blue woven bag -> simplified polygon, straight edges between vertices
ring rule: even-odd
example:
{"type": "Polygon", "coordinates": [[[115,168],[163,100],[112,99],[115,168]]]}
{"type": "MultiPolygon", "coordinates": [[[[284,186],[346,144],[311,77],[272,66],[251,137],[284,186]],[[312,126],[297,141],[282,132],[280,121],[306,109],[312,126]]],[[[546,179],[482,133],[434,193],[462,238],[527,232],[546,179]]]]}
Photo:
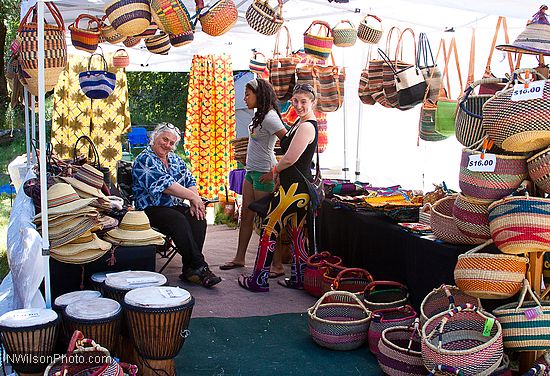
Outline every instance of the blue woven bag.
{"type": "Polygon", "coordinates": [[[102,54],[92,54],[89,59],[88,66],[88,70],[83,72],[79,73],[79,83],[82,91],[88,98],[95,99],[104,99],[110,96],[114,90],[116,85],[116,76],[114,73],[107,71],[108,67],[106,60],[102,54]],[[100,56],[104,65],[104,70],[91,70],[91,62],[94,55],[100,56]]]}

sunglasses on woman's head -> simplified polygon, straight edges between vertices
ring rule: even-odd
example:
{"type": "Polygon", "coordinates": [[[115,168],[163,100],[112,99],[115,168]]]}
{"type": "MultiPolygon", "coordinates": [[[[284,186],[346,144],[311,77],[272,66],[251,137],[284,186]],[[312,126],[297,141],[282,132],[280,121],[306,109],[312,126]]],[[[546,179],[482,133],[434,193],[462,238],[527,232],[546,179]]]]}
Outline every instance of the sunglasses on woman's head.
{"type": "Polygon", "coordinates": [[[314,98],[316,97],[316,93],[314,89],[311,85],[307,84],[298,84],[294,86],[293,93],[294,94],[299,91],[304,91],[308,92],[312,94],[314,98]]]}
{"type": "Polygon", "coordinates": [[[180,134],[180,130],[172,124],[170,123],[162,123],[162,127],[158,130],[166,129],[165,128],[169,129],[173,129],[174,130],[179,134],[180,134]]]}

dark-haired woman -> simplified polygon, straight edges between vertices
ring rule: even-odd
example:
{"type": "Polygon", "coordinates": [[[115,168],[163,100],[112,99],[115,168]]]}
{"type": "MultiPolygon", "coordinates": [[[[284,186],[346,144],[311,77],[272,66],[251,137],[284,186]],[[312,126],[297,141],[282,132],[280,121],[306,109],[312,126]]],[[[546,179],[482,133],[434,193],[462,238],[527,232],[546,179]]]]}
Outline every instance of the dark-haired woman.
{"type": "MultiPolygon", "coordinates": [[[[222,270],[244,267],[246,251],[252,234],[255,213],[248,208],[249,204],[273,192],[275,186],[271,172],[276,162],[274,148],[277,138],[281,139],[286,133],[277,104],[277,99],[273,88],[269,82],[260,78],[252,80],[246,84],[244,101],[249,109],[257,109],[249,127],[249,140],[247,152],[246,173],[243,185],[243,199],[237,253],[232,260],[220,266],[222,270]]],[[[284,275],[284,269],[281,261],[277,260],[272,266],[271,271],[273,277],[284,275]]]]}
{"type": "Polygon", "coordinates": [[[269,292],[269,269],[273,256],[277,237],[286,227],[292,241],[292,263],[291,276],[277,282],[282,286],[297,289],[303,289],[303,273],[308,255],[307,237],[305,233],[309,199],[307,184],[304,179],[312,180],[311,167],[312,159],[317,147],[318,134],[317,123],[314,111],[316,97],[315,90],[308,84],[295,85],[291,102],[296,111],[299,118],[281,141],[281,149],[285,154],[272,170],[273,175],[280,185],[270,204],[268,213],[263,223],[253,274],[249,276],[241,275],[238,280],[240,286],[254,292],[269,292]]]}

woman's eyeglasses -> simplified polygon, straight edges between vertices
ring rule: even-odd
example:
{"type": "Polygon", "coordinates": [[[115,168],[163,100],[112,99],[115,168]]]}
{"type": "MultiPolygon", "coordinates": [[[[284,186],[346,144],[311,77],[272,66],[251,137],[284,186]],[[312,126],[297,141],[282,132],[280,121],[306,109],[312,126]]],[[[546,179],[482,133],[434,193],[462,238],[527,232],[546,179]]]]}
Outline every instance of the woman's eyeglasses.
{"type": "Polygon", "coordinates": [[[172,124],[170,123],[161,123],[162,125],[160,129],[159,130],[167,128],[167,129],[171,129],[176,131],[179,134],[181,134],[180,130],[172,124]]]}
{"type": "Polygon", "coordinates": [[[316,93],[314,89],[311,85],[307,84],[297,84],[294,86],[293,93],[295,93],[298,91],[304,91],[308,92],[312,94],[314,98],[316,97],[316,93]]]}

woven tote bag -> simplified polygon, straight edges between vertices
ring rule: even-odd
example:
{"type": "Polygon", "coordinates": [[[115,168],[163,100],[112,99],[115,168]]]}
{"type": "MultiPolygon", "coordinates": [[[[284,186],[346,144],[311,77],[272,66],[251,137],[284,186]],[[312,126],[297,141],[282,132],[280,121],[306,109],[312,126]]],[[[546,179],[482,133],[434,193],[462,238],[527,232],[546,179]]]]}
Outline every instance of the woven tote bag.
{"type": "Polygon", "coordinates": [[[361,73],[358,88],[358,96],[362,103],[368,105],[372,105],[376,104],[375,95],[379,94],[383,97],[383,91],[382,87],[383,81],[383,61],[378,59],[379,65],[371,61],[372,48],[370,45],[369,47],[364,67],[361,73]],[[371,69],[371,62],[373,63],[372,70],[371,69]]]}
{"type": "Polygon", "coordinates": [[[533,292],[528,281],[524,279],[523,286],[518,303],[510,303],[496,308],[493,312],[496,317],[502,325],[504,346],[508,349],[512,349],[516,351],[529,351],[546,350],[550,348],[550,302],[546,301],[541,301],[533,292]],[[524,301],[528,292],[532,300],[524,301]]]}
{"type": "Polygon", "coordinates": [[[399,97],[396,78],[395,80],[395,71],[399,72],[413,66],[416,59],[416,45],[414,32],[412,29],[408,28],[402,32],[394,26],[388,33],[386,44],[386,51],[379,50],[380,55],[385,54],[392,63],[384,61],[383,66],[383,93],[386,106],[392,108],[399,108],[399,97]],[[403,35],[407,33],[412,34],[415,57],[409,63],[401,60],[397,56],[402,57],[403,47],[403,35]],[[392,35],[397,35],[398,37],[396,49],[394,55],[390,54],[392,35]]]}
{"type": "Polygon", "coordinates": [[[537,187],[546,193],[550,193],[550,148],[548,148],[536,154],[527,160],[528,173],[533,182],[537,185],[537,187]]]}
{"type": "Polygon", "coordinates": [[[283,13],[283,4],[282,0],[278,0],[277,10],[270,6],[268,0],[254,0],[247,10],[245,16],[247,22],[250,27],[259,33],[265,35],[275,35],[280,29],[284,22],[283,13]]]}
{"type": "Polygon", "coordinates": [[[161,31],[160,34],[154,36],[146,39],[145,42],[148,51],[152,53],[163,55],[167,55],[171,47],[169,35],[161,31]]]}
{"type": "Polygon", "coordinates": [[[407,305],[399,307],[382,309],[380,310],[372,311],[371,322],[368,331],[368,340],[369,348],[372,354],[377,356],[379,351],[379,343],[382,333],[385,329],[397,326],[408,326],[413,324],[417,317],[417,314],[411,306],[407,305]]]}
{"type": "Polygon", "coordinates": [[[479,299],[466,294],[456,286],[442,284],[439,288],[433,289],[423,300],[420,307],[420,323],[422,327],[430,317],[431,318],[443,312],[449,311],[457,306],[462,306],[466,304],[470,304],[481,308],[481,303],[479,299]]]}
{"type": "Polygon", "coordinates": [[[357,36],[357,31],[354,24],[348,20],[342,20],[332,28],[332,32],[334,37],[334,45],[338,47],[350,47],[356,44],[357,36]]]}
{"type": "Polygon", "coordinates": [[[250,59],[249,66],[250,71],[251,71],[258,74],[263,74],[267,66],[267,64],[266,59],[264,54],[260,52],[254,51],[253,54],[252,58],[250,59]]]}
{"type": "Polygon", "coordinates": [[[140,34],[148,28],[151,22],[151,15],[150,0],[114,0],[104,6],[104,10],[111,25],[119,34],[129,37],[140,34]]]}
{"type": "Polygon", "coordinates": [[[198,17],[202,27],[202,31],[211,36],[219,36],[229,31],[235,24],[238,18],[238,12],[233,0],[218,0],[204,12],[202,10],[204,7],[203,0],[196,0],[197,8],[201,10],[198,17]]]}
{"type": "Polygon", "coordinates": [[[425,376],[426,372],[421,355],[421,335],[419,329],[418,319],[416,319],[414,324],[409,326],[399,326],[387,328],[383,331],[378,345],[379,351],[377,355],[378,363],[385,374],[391,376],[402,376],[406,375],[419,376],[425,376]]]}
{"type": "Polygon", "coordinates": [[[470,237],[461,232],[456,225],[453,217],[452,212],[457,195],[450,195],[439,200],[431,206],[430,225],[436,238],[451,244],[479,244],[483,242],[483,240],[470,237]]]}
{"type": "Polygon", "coordinates": [[[181,0],[151,0],[151,8],[152,16],[159,28],[163,31],[168,34],[176,35],[188,32],[192,32],[194,30],[194,26],[191,22],[191,17],[187,9],[181,0]]]}
{"type": "Polygon", "coordinates": [[[323,295],[322,284],[322,278],[329,264],[337,265],[341,265],[342,261],[340,257],[331,255],[328,251],[323,251],[323,252],[310,256],[307,261],[304,273],[304,290],[314,297],[318,298],[323,295]]]}
{"type": "Polygon", "coordinates": [[[290,55],[292,50],[292,46],[289,32],[287,27],[283,26],[277,34],[274,49],[273,58],[268,61],[267,66],[269,73],[269,80],[273,86],[275,92],[279,101],[288,101],[292,96],[293,90],[296,80],[296,67],[300,59],[290,55]],[[284,55],[279,51],[282,37],[283,29],[286,34],[286,53],[284,55]]]}
{"type": "Polygon", "coordinates": [[[483,152],[466,148],[462,150],[462,154],[459,175],[459,186],[463,194],[472,197],[483,200],[497,200],[513,193],[528,176],[526,157],[521,155],[506,155],[496,154],[496,163],[494,172],[486,172],[470,171],[468,168],[470,155],[478,155],[483,152]]]}
{"type": "Polygon", "coordinates": [[[550,145],[550,123],[545,115],[550,109],[550,80],[547,80],[534,69],[521,69],[514,71],[514,80],[510,80],[504,89],[488,100],[483,107],[483,117],[482,124],[487,133],[499,148],[514,152],[526,152],[535,151],[550,145]],[[518,75],[528,71],[544,80],[543,92],[541,98],[514,101],[511,99],[514,92],[514,85],[517,81],[518,75]]]}
{"type": "Polygon", "coordinates": [[[85,52],[94,53],[97,49],[101,32],[100,21],[96,17],[86,14],[81,14],[76,18],[75,22],[68,26],[70,32],[72,45],[77,49],[85,51],[85,52]],[[78,23],[87,19],[88,21],[88,25],[86,29],[80,28],[78,23]],[[95,28],[92,26],[95,22],[95,28]]]}
{"type": "Polygon", "coordinates": [[[477,307],[468,304],[456,307],[450,311],[441,313],[429,319],[422,328],[422,355],[426,369],[432,369],[439,365],[447,365],[461,370],[465,376],[487,376],[497,369],[502,362],[503,354],[502,328],[499,322],[490,314],[481,310],[477,307]]]}
{"type": "Polygon", "coordinates": [[[109,97],[112,93],[116,85],[116,74],[108,71],[108,65],[103,55],[99,54],[92,54],[88,61],[88,70],[83,72],[79,73],[79,83],[82,91],[89,99],[104,99],[109,97]],[[103,69],[99,70],[91,70],[91,63],[94,56],[100,56],[103,63],[103,69]]]}
{"type": "Polygon", "coordinates": [[[404,285],[398,282],[392,281],[373,281],[366,286],[363,293],[363,300],[366,307],[371,311],[390,308],[395,308],[409,304],[409,295],[408,288],[404,285]]]}
{"type": "MultiPolygon", "coordinates": [[[[45,91],[48,92],[54,88],[61,73],[64,69],[67,63],[67,48],[65,36],[65,29],[62,16],[55,4],[51,2],[46,2],[45,4],[54,18],[55,24],[44,23],[44,77],[45,91]]],[[[25,16],[21,20],[17,33],[21,44],[19,51],[18,61],[22,69],[20,72],[25,75],[26,86],[33,96],[38,96],[38,37],[37,24],[35,20],[37,9],[36,5],[29,9],[25,16]],[[33,17],[29,19],[32,13],[33,17]]]]}
{"type": "Polygon", "coordinates": [[[335,65],[333,58],[333,66],[321,66],[313,64],[297,65],[296,70],[297,84],[310,84],[316,91],[317,110],[324,112],[332,112],[336,111],[343,105],[344,95],[345,69],[335,65]]]}
{"type": "Polygon", "coordinates": [[[442,74],[437,65],[433,55],[429,41],[425,33],[420,33],[418,39],[417,56],[416,65],[421,71],[428,87],[428,91],[427,98],[433,102],[436,102],[439,96],[439,92],[442,87],[442,74]]]}
{"type": "Polygon", "coordinates": [[[478,238],[482,240],[486,240],[491,238],[489,226],[488,213],[488,207],[494,200],[482,200],[467,196],[459,193],[454,203],[453,210],[453,218],[458,229],[464,234],[473,238],[478,238]]]}
{"type": "Polygon", "coordinates": [[[458,260],[454,270],[454,277],[456,285],[465,293],[472,296],[483,299],[506,299],[512,297],[520,291],[526,274],[529,261],[527,258],[513,255],[482,253],[476,253],[481,249],[493,241],[489,241],[463,254],[458,256],[458,260]]]}
{"type": "Polygon", "coordinates": [[[331,55],[332,47],[334,39],[332,30],[327,22],[323,21],[315,20],[310,25],[304,33],[304,49],[305,53],[316,58],[327,59],[331,55]],[[313,29],[317,25],[318,29],[315,33],[313,29]]]}
{"type": "Polygon", "coordinates": [[[382,23],[380,18],[376,16],[371,14],[367,14],[361,21],[359,24],[357,32],[357,37],[362,41],[369,44],[377,44],[380,40],[382,36],[383,32],[382,27],[382,23]],[[378,21],[375,27],[367,22],[369,17],[373,18],[374,20],[378,21]]]}
{"type": "Polygon", "coordinates": [[[495,202],[489,206],[489,220],[491,235],[495,244],[502,252],[510,254],[519,254],[531,252],[545,252],[550,251],[550,241],[547,236],[550,231],[550,199],[546,198],[523,196],[510,196],[495,202]]]}

